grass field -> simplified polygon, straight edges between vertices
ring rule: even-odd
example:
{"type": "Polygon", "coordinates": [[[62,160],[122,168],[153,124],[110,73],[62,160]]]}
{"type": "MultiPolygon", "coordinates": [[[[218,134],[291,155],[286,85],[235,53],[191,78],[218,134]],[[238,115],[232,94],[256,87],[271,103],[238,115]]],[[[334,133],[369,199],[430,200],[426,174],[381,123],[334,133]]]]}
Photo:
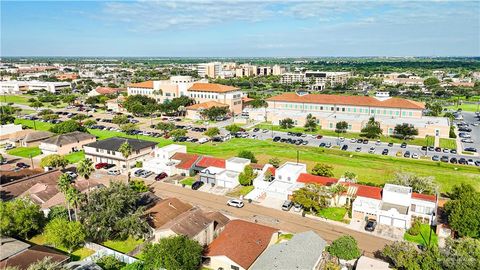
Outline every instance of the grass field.
{"type": "Polygon", "coordinates": [[[36,147],[18,147],[7,151],[8,154],[21,157],[28,158],[37,156],[41,154],[41,151],[38,146],[36,147]]]}
{"type": "Polygon", "coordinates": [[[118,251],[122,253],[127,253],[133,250],[139,245],[143,243],[142,239],[137,240],[130,236],[130,237],[125,240],[122,241],[116,240],[115,241],[111,240],[107,241],[101,244],[103,245],[114,250],[118,251]]]}
{"type": "Polygon", "coordinates": [[[338,221],[342,221],[347,211],[348,210],[342,207],[330,207],[326,208],[323,208],[317,215],[331,220],[338,221]]]}
{"type": "Polygon", "coordinates": [[[476,112],[479,107],[477,104],[461,104],[463,105],[455,106],[450,106],[446,107],[447,109],[454,110],[462,109],[463,111],[476,112]]]}
{"type": "MultiPolygon", "coordinates": [[[[278,157],[283,162],[296,160],[298,149],[299,161],[307,164],[308,168],[312,168],[316,162],[331,164],[334,168],[334,177],[340,177],[346,171],[357,173],[359,181],[367,183],[382,184],[391,179],[396,172],[408,172],[423,176],[433,176],[443,192],[448,191],[455,184],[464,182],[472,185],[480,191],[480,168],[470,166],[401,158],[363,153],[354,153],[337,150],[304,146],[298,146],[268,141],[245,139],[233,139],[227,142],[214,145],[210,143],[203,144],[185,143],[190,153],[210,155],[218,157],[227,158],[237,155],[239,151],[246,149],[254,152],[260,163],[266,163],[271,157],[278,157]]],[[[118,132],[91,130],[91,133],[103,139],[115,136],[131,137],[118,132]]],[[[142,136],[138,138],[156,142],[161,146],[171,144],[171,140],[142,136]]],[[[32,120],[16,120],[27,126],[32,126],[32,120]]]]}
{"type": "MultiPolygon", "coordinates": [[[[76,261],[80,261],[93,254],[96,251],[86,248],[87,247],[83,247],[73,251],[70,255],[71,260],[76,261]]],[[[45,237],[41,234],[39,234],[29,239],[29,241],[38,245],[45,245],[46,241],[45,237]]],[[[67,254],[69,254],[67,250],[63,248],[55,248],[67,254]]]]}
{"type": "MultiPolygon", "coordinates": [[[[408,232],[405,232],[404,237],[405,240],[426,246],[428,246],[428,245],[430,234],[431,227],[427,224],[422,224],[420,233],[416,236],[408,234],[408,232]]],[[[430,242],[431,245],[437,245],[438,243],[438,238],[434,231],[432,230],[430,242]]]]}
{"type": "Polygon", "coordinates": [[[29,105],[28,99],[32,98],[31,96],[23,95],[4,95],[0,96],[0,102],[12,103],[24,105],[29,105]]]}
{"type": "Polygon", "coordinates": [[[425,146],[434,146],[435,142],[435,137],[431,136],[426,136],[425,141],[426,142],[425,146]]]}
{"type": "Polygon", "coordinates": [[[193,186],[191,185],[195,182],[195,178],[194,177],[190,177],[185,179],[179,182],[182,184],[184,184],[188,186],[193,186]]]}
{"type": "Polygon", "coordinates": [[[440,138],[440,147],[443,148],[453,149],[457,149],[457,147],[456,140],[454,139],[440,138]]]}
{"type": "MultiPolygon", "coordinates": [[[[307,131],[302,127],[295,127],[288,129],[281,129],[281,127],[277,125],[273,125],[268,123],[264,123],[254,126],[261,129],[273,130],[275,131],[292,132],[300,132],[310,134],[320,135],[334,137],[338,136],[348,138],[360,138],[362,134],[353,132],[342,133],[338,135],[334,130],[329,130],[321,129],[317,128],[317,130],[313,132],[307,131]]],[[[403,140],[387,136],[381,135],[379,139],[383,142],[401,143],[405,141],[403,140]]],[[[425,138],[415,138],[407,141],[408,144],[424,146],[425,144],[425,138]]]]}
{"type": "Polygon", "coordinates": [[[77,152],[73,152],[69,154],[65,155],[65,157],[69,162],[70,163],[76,163],[84,159],[85,157],[84,151],[79,151],[77,152]]]}

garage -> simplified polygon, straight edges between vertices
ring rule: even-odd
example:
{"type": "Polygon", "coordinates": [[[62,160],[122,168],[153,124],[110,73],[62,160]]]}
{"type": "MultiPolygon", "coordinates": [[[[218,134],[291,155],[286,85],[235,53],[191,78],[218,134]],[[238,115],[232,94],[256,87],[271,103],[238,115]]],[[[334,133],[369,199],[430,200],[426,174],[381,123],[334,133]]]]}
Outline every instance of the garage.
{"type": "Polygon", "coordinates": [[[387,225],[391,225],[392,223],[392,218],[387,216],[380,216],[379,221],[380,224],[387,225]]]}
{"type": "Polygon", "coordinates": [[[399,228],[405,228],[406,226],[406,221],[401,219],[393,219],[393,226],[399,228]]]}
{"type": "Polygon", "coordinates": [[[379,223],[385,225],[393,226],[399,228],[406,228],[406,221],[402,219],[390,218],[392,217],[384,216],[380,216],[379,223]]]}

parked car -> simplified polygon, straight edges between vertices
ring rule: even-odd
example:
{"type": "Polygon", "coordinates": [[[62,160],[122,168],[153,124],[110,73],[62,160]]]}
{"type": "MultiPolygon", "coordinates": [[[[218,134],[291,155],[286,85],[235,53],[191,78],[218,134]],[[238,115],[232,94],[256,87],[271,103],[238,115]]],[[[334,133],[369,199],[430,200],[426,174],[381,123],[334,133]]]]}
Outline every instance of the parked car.
{"type": "Polygon", "coordinates": [[[415,159],[419,159],[419,155],[417,153],[413,153],[411,156],[411,158],[415,159]]]}
{"type": "Polygon", "coordinates": [[[453,154],[457,154],[457,150],[455,149],[453,149],[449,151],[451,152],[449,153],[453,154]]]}
{"type": "Polygon", "coordinates": [[[319,144],[319,147],[325,147],[326,144],[323,142],[319,144]]]}
{"type": "Polygon", "coordinates": [[[440,160],[440,161],[445,162],[449,162],[449,157],[447,156],[442,156],[440,160]]]}
{"type": "Polygon", "coordinates": [[[277,136],[273,138],[273,141],[276,142],[280,141],[281,137],[277,136]]]}
{"type": "Polygon", "coordinates": [[[440,152],[443,150],[439,147],[435,147],[435,152],[440,152]]]}
{"type": "Polygon", "coordinates": [[[365,230],[368,231],[373,232],[375,229],[377,224],[376,220],[370,219],[369,219],[366,224],[365,226],[365,230]]]}
{"type": "Polygon", "coordinates": [[[427,146],[422,146],[421,149],[423,151],[427,151],[428,147],[427,149],[427,146]]]}
{"type": "Polygon", "coordinates": [[[464,143],[472,143],[475,142],[471,139],[462,139],[461,142],[464,143]]]}
{"type": "Polygon", "coordinates": [[[369,151],[367,152],[372,154],[375,153],[375,147],[370,147],[369,151]]]}
{"type": "Polygon", "coordinates": [[[5,146],[5,150],[10,150],[15,148],[15,146],[11,144],[6,144],[5,146]]]}
{"type": "Polygon", "coordinates": [[[450,159],[450,163],[455,164],[457,164],[458,163],[457,158],[453,157],[451,158],[450,159]]]}
{"type": "Polygon", "coordinates": [[[120,170],[114,169],[110,169],[112,170],[108,170],[107,174],[110,175],[120,175],[120,170]]]}
{"type": "Polygon", "coordinates": [[[294,205],[294,211],[296,212],[300,212],[303,208],[304,207],[300,204],[296,203],[294,205]]]}
{"type": "Polygon", "coordinates": [[[204,182],[200,181],[197,181],[193,183],[191,187],[192,189],[193,190],[198,190],[202,185],[203,187],[204,182]]]}
{"type": "Polygon", "coordinates": [[[393,147],[393,143],[388,143],[388,147],[393,147]]]}
{"type": "Polygon", "coordinates": [[[145,170],[140,174],[140,177],[145,178],[146,178],[153,174],[154,173],[149,171],[145,170]]]}
{"type": "Polygon", "coordinates": [[[105,163],[101,162],[103,163],[98,163],[95,165],[95,169],[101,169],[107,166],[108,164],[109,163],[105,163]]]}
{"type": "Polygon", "coordinates": [[[401,148],[406,148],[407,147],[407,143],[403,142],[401,145],[401,148]]]}
{"type": "Polygon", "coordinates": [[[317,134],[316,139],[322,139],[324,137],[322,135],[318,135],[317,134]]]}
{"type": "Polygon", "coordinates": [[[139,177],[143,174],[144,170],[143,169],[139,169],[134,172],[134,176],[139,177]]]}
{"type": "Polygon", "coordinates": [[[357,140],[354,138],[353,137],[350,141],[351,143],[355,143],[357,140]]]}
{"type": "Polygon", "coordinates": [[[434,155],[433,157],[432,155],[432,160],[435,161],[440,161],[440,157],[438,155],[434,155]]]}
{"type": "Polygon", "coordinates": [[[465,158],[461,158],[458,160],[458,164],[466,165],[467,164],[467,160],[465,158]]]}
{"type": "Polygon", "coordinates": [[[332,146],[331,142],[327,142],[329,143],[326,143],[325,147],[327,148],[331,148],[332,146]]]}
{"type": "Polygon", "coordinates": [[[245,205],[244,204],[241,200],[237,199],[231,199],[227,201],[227,205],[230,206],[234,207],[241,208],[245,205]]]}
{"type": "Polygon", "coordinates": [[[362,148],[361,147],[357,147],[355,151],[357,152],[361,152],[362,148]]]}
{"type": "Polygon", "coordinates": [[[357,140],[357,143],[363,143],[363,138],[362,140],[361,138],[357,140]]]}
{"type": "Polygon", "coordinates": [[[472,147],[468,147],[463,149],[465,150],[463,151],[472,152],[477,152],[477,149],[472,147]]]}
{"type": "Polygon", "coordinates": [[[406,151],[403,156],[406,158],[410,158],[411,156],[411,155],[410,151],[406,151]]]}
{"type": "Polygon", "coordinates": [[[342,146],[341,150],[346,151],[348,148],[348,144],[347,146],[346,144],[342,146]]]}
{"type": "Polygon", "coordinates": [[[163,172],[159,174],[155,177],[156,182],[157,181],[159,181],[167,177],[168,177],[167,173],[163,172]]]}
{"type": "Polygon", "coordinates": [[[375,145],[380,145],[381,143],[380,139],[379,141],[378,139],[375,143],[375,145]]]}
{"type": "Polygon", "coordinates": [[[384,149],[382,152],[382,155],[388,155],[389,151],[388,149],[384,149]]]}
{"type": "Polygon", "coordinates": [[[282,208],[282,210],[287,211],[288,211],[292,208],[293,204],[293,202],[289,200],[287,200],[283,203],[282,208]]]}
{"type": "Polygon", "coordinates": [[[369,140],[368,139],[364,139],[363,142],[363,144],[368,144],[369,142],[369,140]]]}
{"type": "Polygon", "coordinates": [[[68,175],[71,180],[73,180],[79,176],[75,173],[71,171],[66,171],[65,174],[68,175]]]}
{"type": "Polygon", "coordinates": [[[16,167],[19,168],[23,169],[31,167],[27,164],[22,162],[18,162],[17,164],[16,162],[16,167]]]}
{"type": "Polygon", "coordinates": [[[205,138],[200,138],[198,141],[198,143],[202,144],[208,142],[209,140],[210,139],[203,137],[205,138]]]}

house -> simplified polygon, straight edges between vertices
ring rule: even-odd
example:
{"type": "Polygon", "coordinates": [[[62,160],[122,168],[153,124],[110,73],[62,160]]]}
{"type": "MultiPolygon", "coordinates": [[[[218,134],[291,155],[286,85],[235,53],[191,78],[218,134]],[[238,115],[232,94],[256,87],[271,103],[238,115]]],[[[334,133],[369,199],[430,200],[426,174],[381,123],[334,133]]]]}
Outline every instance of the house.
{"type": "Polygon", "coordinates": [[[327,244],[325,240],[321,238],[318,234],[312,231],[295,234],[292,239],[288,241],[275,244],[268,247],[258,258],[250,268],[251,270],[276,269],[290,269],[317,270],[322,260],[322,254],[327,244]]]}
{"type": "Polygon", "coordinates": [[[386,184],[383,189],[378,187],[372,187],[354,184],[349,183],[347,193],[355,193],[352,205],[352,222],[364,220],[367,218],[372,218],[378,221],[379,224],[391,226],[406,229],[410,228],[414,219],[418,219],[425,223],[430,224],[435,217],[434,212],[436,211],[437,201],[436,196],[416,193],[413,192],[411,187],[402,186],[390,184],[386,184]]]}
{"type": "Polygon", "coordinates": [[[88,133],[75,131],[72,132],[55,136],[42,141],[39,146],[39,147],[43,154],[47,155],[52,154],[66,155],[72,152],[76,152],[82,150],[82,147],[85,145],[96,141],[96,137],[88,133]]]}
{"type": "Polygon", "coordinates": [[[94,89],[87,93],[87,96],[92,97],[90,96],[109,95],[118,95],[122,92],[125,92],[126,90],[127,89],[120,88],[102,87],[99,86],[95,89],[94,89]]]}
{"type": "Polygon", "coordinates": [[[192,119],[195,120],[199,120],[203,119],[201,113],[203,110],[210,109],[214,107],[228,107],[228,105],[226,104],[215,101],[206,101],[206,102],[194,104],[186,107],[186,118],[192,119]]]}
{"type": "Polygon", "coordinates": [[[13,268],[17,268],[21,270],[25,270],[29,268],[29,266],[47,257],[50,257],[52,261],[61,264],[65,263],[69,260],[69,256],[50,248],[40,245],[31,245],[25,242],[9,237],[3,237],[3,235],[0,239],[0,269],[13,268]]]}
{"type": "Polygon", "coordinates": [[[54,133],[46,131],[37,131],[29,133],[23,138],[20,141],[21,146],[26,147],[30,147],[39,146],[42,141],[51,137],[54,136],[54,133]]]}
{"type": "Polygon", "coordinates": [[[392,269],[389,267],[389,263],[386,262],[381,260],[368,257],[364,256],[362,256],[357,260],[355,270],[387,270],[392,269]]]}
{"type": "Polygon", "coordinates": [[[199,158],[199,156],[194,154],[188,154],[185,146],[183,145],[171,144],[155,150],[154,154],[154,158],[148,160],[143,163],[143,168],[146,170],[151,171],[158,174],[159,173],[164,172],[168,175],[173,175],[177,174],[187,176],[193,174],[193,168],[195,163],[199,158]]]}
{"type": "Polygon", "coordinates": [[[228,223],[229,219],[219,212],[205,212],[198,208],[182,202],[175,198],[169,198],[159,202],[153,207],[147,211],[148,217],[148,221],[153,230],[153,234],[156,241],[163,238],[175,235],[184,235],[200,243],[202,246],[210,244],[213,240],[222,230],[224,226],[228,223]]]}
{"type": "Polygon", "coordinates": [[[267,248],[278,240],[278,230],[274,228],[241,220],[231,220],[225,227],[222,233],[208,246],[204,255],[204,266],[213,269],[232,269],[237,270],[249,269],[257,259],[267,248]]]}
{"type": "Polygon", "coordinates": [[[96,163],[105,163],[117,165],[117,168],[129,169],[135,166],[136,162],[144,162],[153,157],[153,153],[157,148],[157,142],[135,139],[117,137],[113,137],[107,139],[90,143],[83,146],[85,153],[85,158],[89,158],[96,163]],[[132,149],[131,155],[127,158],[124,157],[121,152],[118,151],[120,147],[123,143],[128,143],[132,149]]]}
{"type": "Polygon", "coordinates": [[[239,181],[238,178],[241,172],[243,172],[244,168],[250,164],[250,160],[245,158],[233,157],[227,160],[203,156],[196,164],[197,167],[204,168],[199,172],[200,177],[199,179],[206,184],[210,184],[213,186],[217,186],[226,188],[230,189],[235,187],[239,185],[239,181]]]}
{"type": "Polygon", "coordinates": [[[28,130],[22,130],[22,125],[11,124],[8,124],[4,125],[0,125],[0,143],[3,143],[15,141],[15,139],[21,136],[25,136],[29,132],[25,132],[28,130]]]}
{"type": "MultiPolygon", "coordinates": [[[[50,208],[59,205],[65,205],[65,196],[58,188],[58,180],[62,173],[60,170],[54,170],[45,172],[26,177],[22,179],[4,184],[0,186],[0,191],[1,199],[5,201],[20,197],[27,197],[34,203],[40,206],[40,209],[46,214],[48,214],[50,208]]],[[[73,182],[73,186],[82,193],[88,192],[94,188],[101,186],[98,182],[92,179],[88,180],[78,179],[73,182]]]]}

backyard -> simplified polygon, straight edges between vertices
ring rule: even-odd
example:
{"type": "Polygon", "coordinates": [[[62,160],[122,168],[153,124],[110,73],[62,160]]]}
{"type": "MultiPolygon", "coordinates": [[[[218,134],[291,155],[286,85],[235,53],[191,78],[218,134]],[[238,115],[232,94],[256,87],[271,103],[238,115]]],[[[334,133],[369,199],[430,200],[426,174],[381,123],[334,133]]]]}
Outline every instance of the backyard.
{"type": "Polygon", "coordinates": [[[127,253],[135,249],[136,247],[144,242],[142,239],[138,239],[138,240],[130,236],[130,237],[125,240],[108,240],[101,244],[104,246],[120,252],[123,253],[127,253]]]}
{"type": "MultiPolygon", "coordinates": [[[[75,261],[79,261],[84,259],[94,253],[94,251],[85,247],[83,247],[77,249],[70,254],[71,260],[75,261]]],[[[29,241],[38,245],[45,245],[46,241],[45,237],[41,234],[38,234],[27,241],[29,241]]],[[[62,248],[55,248],[65,253],[68,253],[66,249],[62,248]]]]}
{"type": "Polygon", "coordinates": [[[25,158],[28,158],[37,156],[41,154],[41,151],[38,146],[34,147],[18,147],[7,151],[8,154],[25,158]]]}
{"type": "Polygon", "coordinates": [[[83,149],[82,151],[74,152],[70,153],[64,156],[71,164],[77,163],[85,158],[85,155],[83,149]]]}
{"type": "Polygon", "coordinates": [[[343,221],[346,213],[347,211],[347,209],[342,207],[330,207],[326,208],[323,208],[317,215],[324,218],[336,221],[343,221]]]}

